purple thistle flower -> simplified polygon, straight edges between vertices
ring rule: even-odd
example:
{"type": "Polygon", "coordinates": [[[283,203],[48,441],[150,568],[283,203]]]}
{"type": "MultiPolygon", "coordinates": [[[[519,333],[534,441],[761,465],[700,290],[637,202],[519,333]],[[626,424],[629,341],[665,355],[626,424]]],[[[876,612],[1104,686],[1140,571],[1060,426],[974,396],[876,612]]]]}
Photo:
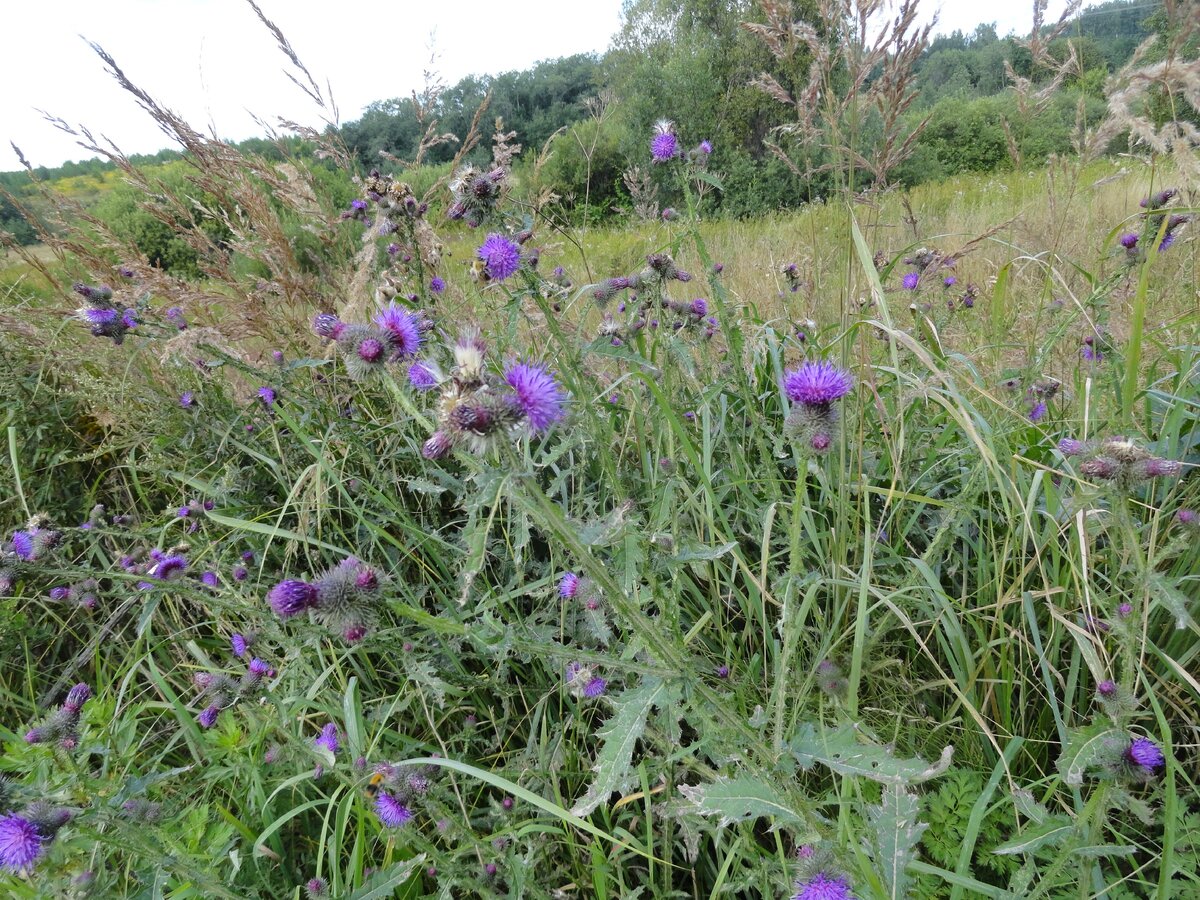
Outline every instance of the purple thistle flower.
{"type": "Polygon", "coordinates": [[[232,573],[234,580],[239,582],[244,581],[248,578],[248,571],[246,567],[238,565],[233,568],[232,573]]]}
{"type": "Polygon", "coordinates": [[[266,386],[262,386],[257,391],[257,395],[261,402],[267,409],[271,409],[276,401],[276,393],[273,388],[266,386]]]}
{"type": "Polygon", "coordinates": [[[950,275],[943,278],[943,283],[944,287],[948,288],[952,287],[957,284],[957,280],[955,276],[950,275]]]}
{"type": "Polygon", "coordinates": [[[429,288],[432,293],[436,294],[440,294],[444,292],[446,286],[444,281],[441,277],[434,276],[430,281],[429,288]]]}
{"type": "Polygon", "coordinates": [[[198,722],[202,727],[207,729],[214,726],[222,709],[215,704],[207,707],[198,715],[198,722]]]}
{"type": "Polygon", "coordinates": [[[305,890],[311,900],[318,900],[327,896],[327,884],[323,879],[314,877],[307,882],[305,886],[305,890]]]}
{"type": "Polygon", "coordinates": [[[268,602],[277,615],[285,619],[297,615],[314,606],[317,596],[317,590],[315,586],[299,580],[284,580],[271,589],[267,598],[268,602]]]}
{"type": "Polygon", "coordinates": [[[849,883],[844,877],[823,872],[817,872],[805,881],[796,883],[797,892],[791,900],[855,900],[849,883]]]}
{"type": "Polygon", "coordinates": [[[15,813],[0,817],[0,867],[16,871],[29,868],[45,852],[46,839],[35,825],[27,819],[15,813]]]}
{"type": "Polygon", "coordinates": [[[438,384],[438,380],[434,373],[424,364],[420,362],[414,362],[409,366],[408,373],[408,378],[410,386],[414,389],[423,391],[435,388],[438,384]]]}
{"type": "Polygon", "coordinates": [[[380,792],[377,796],[375,802],[375,810],[382,823],[388,828],[399,828],[411,822],[414,816],[411,810],[397,798],[386,792],[380,792]]]}
{"type": "Polygon", "coordinates": [[[1116,683],[1110,680],[1106,680],[1099,683],[1097,687],[1097,691],[1100,696],[1106,699],[1112,699],[1116,696],[1118,689],[1116,683]]]}
{"type": "Polygon", "coordinates": [[[488,276],[493,280],[502,281],[512,276],[518,269],[520,262],[520,252],[517,245],[498,233],[490,233],[477,251],[477,256],[485,263],[488,276]]]}
{"type": "Polygon", "coordinates": [[[427,459],[432,460],[440,459],[447,455],[453,447],[454,442],[452,437],[445,431],[439,430],[433,433],[422,446],[422,456],[427,459]]]}
{"type": "Polygon", "coordinates": [[[785,371],[782,386],[789,400],[813,407],[825,407],[849,393],[853,386],[853,377],[835,365],[826,361],[807,361],[796,369],[785,371]]]}
{"type": "Polygon", "coordinates": [[[1166,252],[1174,242],[1175,238],[1175,234],[1168,231],[1164,236],[1159,245],[1159,252],[1166,252]]]}
{"type": "Polygon", "coordinates": [[[412,356],[419,350],[421,343],[421,333],[418,320],[412,313],[392,302],[377,314],[373,322],[390,333],[393,348],[397,356],[412,356]]]}
{"type": "Polygon", "coordinates": [[[245,637],[239,633],[233,633],[230,638],[232,651],[234,655],[240,658],[245,656],[248,650],[249,643],[245,637]]]}
{"type": "Polygon", "coordinates": [[[214,588],[219,587],[219,577],[215,572],[209,571],[205,571],[201,576],[202,583],[209,587],[214,588]]]}
{"type": "Polygon", "coordinates": [[[1074,457],[1082,454],[1086,448],[1084,442],[1069,438],[1065,438],[1060,440],[1057,446],[1060,453],[1067,457],[1074,457]]]}
{"type": "Polygon", "coordinates": [[[543,431],[564,416],[565,396],[554,378],[542,366],[519,363],[510,367],[505,373],[505,379],[514,392],[516,402],[534,432],[543,431]]]}
{"type": "Polygon", "coordinates": [[[367,210],[367,202],[361,199],[356,199],[351,202],[350,207],[352,210],[359,211],[367,210]]]}
{"type": "Polygon", "coordinates": [[[354,350],[361,360],[368,363],[375,363],[380,361],[384,355],[384,347],[381,341],[369,337],[363,339],[354,350]]]}
{"type": "Polygon", "coordinates": [[[1039,400],[1028,413],[1029,422],[1036,423],[1040,421],[1047,415],[1048,409],[1046,403],[1039,400]]]}
{"type": "Polygon", "coordinates": [[[816,432],[811,438],[809,443],[811,447],[815,452],[824,453],[830,448],[832,441],[831,435],[827,432],[816,432]]]}
{"type": "Polygon", "coordinates": [[[690,303],[689,312],[694,316],[698,318],[702,318],[708,314],[708,304],[706,299],[702,298],[697,298],[690,303]]]}
{"type": "Polygon", "coordinates": [[[1139,241],[1139,235],[1131,232],[1122,234],[1119,239],[1120,244],[1127,250],[1131,250],[1136,247],[1139,241]]]}
{"type": "Polygon", "coordinates": [[[268,676],[272,674],[271,667],[261,659],[256,658],[252,658],[248,664],[248,673],[253,676],[258,677],[268,676]]]}
{"type": "Polygon", "coordinates": [[[161,581],[168,581],[177,579],[186,571],[187,565],[186,557],[179,555],[169,555],[158,560],[151,573],[157,579],[161,581]]]}
{"type": "Polygon", "coordinates": [[[71,595],[71,588],[68,586],[59,586],[52,588],[49,592],[49,599],[53,601],[59,602],[67,600],[71,595]]]}
{"type": "Polygon", "coordinates": [[[336,316],[330,313],[320,313],[314,316],[312,323],[312,329],[318,336],[330,339],[337,339],[346,326],[336,316]]]}
{"type": "Polygon", "coordinates": [[[180,397],[180,406],[185,409],[193,406],[194,402],[194,394],[190,391],[185,391],[180,397]]]}
{"type": "Polygon", "coordinates": [[[327,749],[331,754],[336,754],[340,748],[339,735],[337,725],[331,722],[325,725],[322,729],[319,736],[314,740],[315,746],[327,749]]]}
{"type": "Polygon", "coordinates": [[[713,152],[713,147],[710,141],[706,139],[701,141],[698,148],[702,154],[708,155],[713,152]]]}
{"type": "Polygon", "coordinates": [[[716,671],[717,678],[726,679],[730,676],[730,667],[727,665],[720,665],[716,671]]]}
{"type": "Polygon", "coordinates": [[[1186,526],[1195,526],[1200,524],[1200,513],[1190,509],[1179,509],[1176,514],[1176,519],[1179,524],[1186,526]]]}
{"type": "Polygon", "coordinates": [[[559,588],[559,594],[561,598],[568,599],[575,597],[579,588],[579,578],[575,573],[567,572],[561,577],[559,588]]]}
{"type": "Polygon", "coordinates": [[[92,696],[90,687],[85,683],[78,683],[70,689],[62,705],[64,710],[73,715],[77,715],[88,700],[92,696]]]}
{"type": "Polygon", "coordinates": [[[29,562],[34,559],[36,552],[34,537],[33,533],[26,531],[15,531],[12,537],[11,542],[13,552],[20,558],[29,562]]]}
{"type": "Polygon", "coordinates": [[[1133,611],[1132,605],[1127,602],[1118,605],[1118,616],[1123,619],[1129,617],[1133,611]]]}
{"type": "Polygon", "coordinates": [[[678,154],[678,141],[675,135],[668,130],[661,130],[653,138],[650,144],[650,149],[653,162],[659,163],[668,162],[678,154]]]}
{"type": "Polygon", "coordinates": [[[607,680],[601,677],[597,676],[590,679],[583,689],[583,698],[593,699],[603,695],[607,688],[607,680]]]}
{"type": "Polygon", "coordinates": [[[1129,764],[1140,767],[1145,774],[1153,774],[1156,769],[1162,768],[1165,764],[1165,757],[1160,747],[1148,738],[1134,738],[1125,752],[1124,757],[1129,764]]]}
{"type": "Polygon", "coordinates": [[[916,271],[912,271],[907,273],[903,276],[901,284],[904,289],[912,291],[918,288],[920,277],[920,273],[916,271]]]}

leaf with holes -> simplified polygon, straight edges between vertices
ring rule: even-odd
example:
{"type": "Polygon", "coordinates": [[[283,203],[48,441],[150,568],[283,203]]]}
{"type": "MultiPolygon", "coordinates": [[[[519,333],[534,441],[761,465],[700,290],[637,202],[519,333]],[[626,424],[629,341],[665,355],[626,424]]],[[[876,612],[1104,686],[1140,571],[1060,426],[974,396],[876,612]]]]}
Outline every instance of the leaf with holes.
{"type": "Polygon", "coordinates": [[[787,804],[776,789],[767,784],[748,776],[739,776],[732,778],[719,778],[714,783],[691,786],[684,785],[679,788],[681,794],[693,804],[700,815],[707,817],[718,816],[718,826],[724,827],[737,822],[769,817],[773,819],[772,830],[782,825],[806,826],[806,818],[787,804]]]}
{"type": "Polygon", "coordinates": [[[865,777],[885,784],[900,785],[918,784],[943,774],[949,769],[953,755],[953,746],[946,746],[938,761],[931,764],[918,757],[907,759],[894,757],[889,749],[879,745],[859,743],[859,730],[852,726],[841,726],[831,731],[823,728],[819,731],[812,723],[803,723],[788,744],[802,769],[808,769],[818,762],[841,774],[865,777]]]}

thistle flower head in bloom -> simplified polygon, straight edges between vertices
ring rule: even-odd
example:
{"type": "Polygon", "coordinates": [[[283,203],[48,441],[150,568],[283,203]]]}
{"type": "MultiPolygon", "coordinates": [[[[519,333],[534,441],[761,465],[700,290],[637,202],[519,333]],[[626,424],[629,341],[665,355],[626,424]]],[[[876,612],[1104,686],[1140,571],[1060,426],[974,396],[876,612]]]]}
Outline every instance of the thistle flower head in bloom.
{"type": "Polygon", "coordinates": [[[1124,754],[1124,758],[1127,764],[1137,770],[1137,774],[1148,776],[1152,775],[1165,765],[1165,757],[1160,747],[1151,739],[1138,737],[1132,739],[1124,754]]]}
{"type": "Polygon", "coordinates": [[[828,361],[807,361],[797,368],[785,371],[782,386],[790,401],[812,407],[828,407],[835,401],[840,399],[849,393],[853,386],[853,376],[828,361]]]}
{"type": "Polygon", "coordinates": [[[673,123],[667,120],[661,120],[655,124],[655,132],[650,143],[650,149],[653,162],[658,163],[668,162],[676,157],[679,152],[678,138],[675,136],[673,123]]]}
{"type": "Polygon", "coordinates": [[[411,822],[414,817],[412,810],[398,798],[387,792],[382,791],[375,797],[375,811],[386,828],[400,828],[411,822]]]}
{"type": "Polygon", "coordinates": [[[918,288],[920,279],[920,273],[916,271],[909,271],[903,277],[901,283],[903,288],[910,291],[914,291],[918,288]]]}
{"type": "Polygon", "coordinates": [[[317,593],[314,586],[306,582],[298,580],[284,580],[271,589],[267,598],[269,604],[275,613],[281,618],[291,618],[311,608],[315,605],[317,593]]]}
{"type": "Polygon", "coordinates": [[[518,246],[499,233],[490,233],[477,251],[478,258],[483,261],[488,277],[494,281],[503,281],[515,274],[520,264],[520,250],[518,246]]]}
{"type": "Polygon", "coordinates": [[[435,294],[440,294],[444,292],[446,286],[444,280],[439,277],[435,276],[430,280],[429,287],[430,291],[435,294]]]}
{"type": "Polygon", "coordinates": [[[847,879],[840,875],[819,871],[814,873],[806,879],[795,884],[796,891],[791,900],[854,900],[854,895],[847,879]]]}
{"type": "Polygon", "coordinates": [[[48,842],[38,827],[27,818],[16,813],[0,816],[0,868],[12,871],[22,871],[31,868],[44,853],[48,842]]]}
{"type": "Polygon", "coordinates": [[[569,599],[575,597],[580,587],[580,579],[574,572],[567,572],[562,576],[559,586],[559,596],[564,599],[569,599]]]}
{"type": "Polygon", "coordinates": [[[341,331],[336,341],[347,374],[355,381],[362,381],[382,371],[389,358],[393,355],[394,335],[390,330],[376,325],[347,325],[341,331]]]}
{"type": "Polygon", "coordinates": [[[436,388],[441,380],[436,371],[427,364],[419,361],[412,362],[407,371],[409,386],[416,390],[424,391],[436,388]]]}
{"type": "Polygon", "coordinates": [[[314,332],[321,337],[331,340],[336,340],[345,326],[336,316],[330,313],[319,313],[313,317],[312,327],[314,332]]]}
{"type": "Polygon", "coordinates": [[[1127,250],[1134,250],[1139,242],[1139,236],[1137,233],[1129,232],[1121,235],[1119,239],[1121,246],[1127,250]]]}
{"type": "Polygon", "coordinates": [[[420,348],[422,340],[421,322],[416,316],[393,301],[375,316],[374,323],[390,334],[390,348],[394,358],[414,356],[420,348]]]}
{"type": "Polygon", "coordinates": [[[532,432],[544,432],[565,414],[565,396],[557,382],[543,367],[535,364],[518,363],[509,367],[504,375],[505,381],[512,390],[514,402],[532,432]]]}
{"type": "Polygon", "coordinates": [[[330,722],[324,725],[320,733],[314,740],[315,746],[325,749],[332,754],[336,755],[340,748],[339,731],[335,723],[330,722]]]}
{"type": "Polygon", "coordinates": [[[305,890],[308,900],[325,900],[328,896],[328,887],[327,882],[323,879],[314,877],[305,883],[305,890]]]}

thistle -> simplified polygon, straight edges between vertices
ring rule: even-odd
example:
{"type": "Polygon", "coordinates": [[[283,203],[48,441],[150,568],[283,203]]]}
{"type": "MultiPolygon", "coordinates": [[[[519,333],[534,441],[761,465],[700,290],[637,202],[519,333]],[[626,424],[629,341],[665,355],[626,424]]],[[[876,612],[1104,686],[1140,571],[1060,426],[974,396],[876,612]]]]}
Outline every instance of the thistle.
{"type": "Polygon", "coordinates": [[[72,750],[78,745],[79,737],[78,728],[83,707],[91,696],[91,690],[87,684],[79,683],[69,690],[61,706],[43,720],[41,724],[29,730],[25,736],[26,743],[34,744],[53,743],[65,750],[72,750]]]}
{"type": "Polygon", "coordinates": [[[849,393],[853,386],[853,376],[828,362],[824,361],[807,361],[797,368],[785,371],[781,386],[792,405],[784,426],[785,433],[805,451],[817,454],[826,453],[832,445],[838,424],[838,416],[834,403],[849,393]]]}

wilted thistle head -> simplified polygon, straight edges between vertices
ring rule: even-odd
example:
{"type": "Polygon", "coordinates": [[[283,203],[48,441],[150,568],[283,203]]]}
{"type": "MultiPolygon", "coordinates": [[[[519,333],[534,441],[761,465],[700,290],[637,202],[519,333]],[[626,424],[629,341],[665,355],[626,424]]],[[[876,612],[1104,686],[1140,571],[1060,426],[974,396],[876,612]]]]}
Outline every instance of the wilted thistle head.
{"type": "Polygon", "coordinates": [[[512,276],[520,266],[520,251],[517,245],[498,233],[489,233],[484,242],[477,250],[477,256],[484,262],[488,276],[495,281],[502,281],[512,276]]]}
{"type": "Polygon", "coordinates": [[[566,398],[556,380],[541,365],[518,363],[509,367],[504,374],[505,381],[512,390],[514,402],[531,430],[536,433],[544,431],[564,416],[566,398]]]}
{"type": "Polygon", "coordinates": [[[319,313],[314,316],[312,323],[313,331],[319,336],[327,339],[336,340],[345,326],[338,318],[337,316],[330,313],[319,313]]]}

